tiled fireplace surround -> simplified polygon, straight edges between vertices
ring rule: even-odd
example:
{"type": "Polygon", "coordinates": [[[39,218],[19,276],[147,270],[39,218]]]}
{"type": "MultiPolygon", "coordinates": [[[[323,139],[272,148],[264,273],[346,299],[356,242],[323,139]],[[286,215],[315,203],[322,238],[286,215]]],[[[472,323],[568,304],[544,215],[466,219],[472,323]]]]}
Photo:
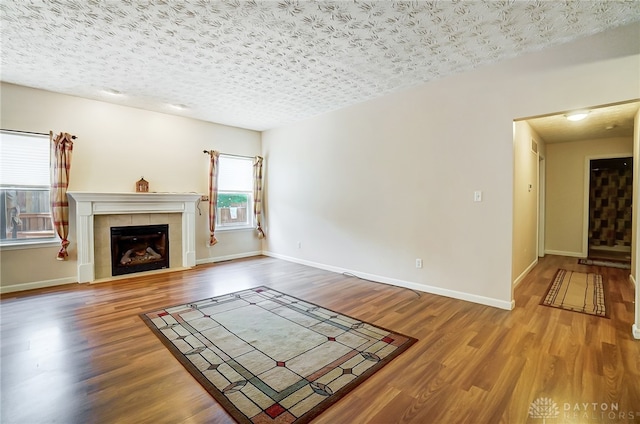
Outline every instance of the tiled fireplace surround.
{"type": "Polygon", "coordinates": [[[67,192],[73,201],[70,207],[75,207],[78,260],[78,282],[83,283],[112,278],[111,267],[110,228],[114,226],[169,224],[170,268],[186,268],[195,266],[195,206],[200,194],[190,193],[111,193],[67,192]]]}

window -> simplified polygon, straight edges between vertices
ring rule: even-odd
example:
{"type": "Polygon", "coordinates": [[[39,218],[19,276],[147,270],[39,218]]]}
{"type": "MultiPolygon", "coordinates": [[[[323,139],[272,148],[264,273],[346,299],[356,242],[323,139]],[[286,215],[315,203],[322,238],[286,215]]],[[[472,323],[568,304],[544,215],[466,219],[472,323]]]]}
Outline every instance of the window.
{"type": "Polygon", "coordinates": [[[218,163],[218,193],[216,217],[216,227],[221,230],[235,228],[253,228],[253,159],[230,156],[220,155],[218,163]]]}
{"type": "Polygon", "coordinates": [[[0,135],[0,244],[17,244],[34,241],[52,241],[57,239],[52,223],[49,198],[50,186],[50,151],[49,136],[45,135],[1,130],[0,135]]]}

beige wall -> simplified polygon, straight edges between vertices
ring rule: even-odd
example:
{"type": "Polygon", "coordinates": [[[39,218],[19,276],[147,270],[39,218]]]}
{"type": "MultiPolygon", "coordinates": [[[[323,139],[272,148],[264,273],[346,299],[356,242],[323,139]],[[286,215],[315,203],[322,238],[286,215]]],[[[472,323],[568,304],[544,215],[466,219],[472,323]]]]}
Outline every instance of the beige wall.
{"type": "MultiPolygon", "coordinates": [[[[65,131],[76,135],[69,189],[73,191],[130,192],[135,190],[134,183],[142,176],[150,182],[150,191],[165,192],[188,192],[207,193],[208,158],[202,150],[216,149],[224,153],[254,156],[261,153],[261,136],[259,132],[225,126],[172,115],[153,112],[2,83],[0,124],[2,128],[45,133],[65,131]]],[[[5,250],[1,252],[0,283],[3,291],[47,285],[67,281],[76,281],[76,255],[72,220],[70,257],[68,262],[55,261],[56,247],[19,250],[5,250]]],[[[222,232],[217,235],[219,242],[215,247],[208,248],[207,204],[200,204],[201,215],[196,215],[196,259],[198,263],[261,252],[260,241],[252,231],[222,232]]]]}
{"type": "MultiPolygon", "coordinates": [[[[640,24],[633,24],[589,38],[455,76],[445,78],[375,100],[263,133],[262,149],[268,168],[265,178],[266,215],[265,226],[268,236],[262,246],[268,254],[335,270],[347,270],[382,281],[505,308],[511,307],[513,270],[514,216],[514,142],[513,123],[515,119],[640,98],[640,46],[640,24]],[[483,202],[473,202],[473,191],[483,190],[483,202]],[[415,258],[424,260],[424,268],[415,269],[415,258]]],[[[2,84],[2,127],[41,132],[65,130],[79,135],[70,190],[131,191],[133,182],[143,174],[155,191],[206,191],[206,179],[202,177],[203,148],[215,148],[230,153],[254,155],[260,148],[260,133],[2,84]],[[117,164],[118,172],[109,172],[117,164]]],[[[31,254],[2,252],[2,285],[9,278],[17,282],[72,276],[73,263],[54,263],[54,248],[31,254]],[[43,270],[24,271],[36,259],[43,270]]],[[[206,206],[198,220],[197,258],[227,255],[210,251],[206,246],[206,206]]],[[[243,232],[225,246],[247,245],[242,252],[261,248],[251,232],[243,232]]],[[[218,246],[228,237],[220,233],[218,246]]]]}
{"type": "Polygon", "coordinates": [[[588,199],[588,160],[597,158],[633,156],[633,137],[623,138],[600,139],[552,144],[547,144],[547,168],[545,253],[582,257],[586,257],[587,253],[586,248],[585,227],[586,223],[586,203],[588,199]]]}
{"type": "Polygon", "coordinates": [[[382,281],[506,308],[511,307],[513,227],[514,164],[513,119],[564,111],[583,106],[606,104],[636,98],[640,92],[639,25],[632,25],[600,35],[452,77],[437,80],[412,89],[263,133],[263,150],[270,167],[265,188],[267,195],[266,227],[270,234],[263,244],[268,254],[335,270],[346,270],[382,281]],[[473,203],[473,191],[483,190],[483,202],[473,203]],[[415,269],[415,258],[424,260],[424,268],[415,269]]]}
{"type": "Polygon", "coordinates": [[[538,256],[538,223],[539,169],[539,155],[544,157],[545,147],[544,140],[534,131],[526,121],[519,121],[514,123],[514,175],[513,198],[513,250],[512,281],[517,284],[537,262],[538,256]],[[538,152],[533,152],[532,147],[533,139],[538,147],[538,152]]]}

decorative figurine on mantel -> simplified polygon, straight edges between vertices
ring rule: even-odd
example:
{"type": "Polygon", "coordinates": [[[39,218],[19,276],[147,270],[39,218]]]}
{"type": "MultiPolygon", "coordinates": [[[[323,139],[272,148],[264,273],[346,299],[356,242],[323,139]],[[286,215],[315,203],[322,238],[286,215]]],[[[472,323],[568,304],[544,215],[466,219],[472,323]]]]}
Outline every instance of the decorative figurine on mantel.
{"type": "Polygon", "coordinates": [[[142,176],[140,180],[136,182],[136,192],[141,193],[147,193],[149,190],[149,183],[143,178],[142,176]]]}

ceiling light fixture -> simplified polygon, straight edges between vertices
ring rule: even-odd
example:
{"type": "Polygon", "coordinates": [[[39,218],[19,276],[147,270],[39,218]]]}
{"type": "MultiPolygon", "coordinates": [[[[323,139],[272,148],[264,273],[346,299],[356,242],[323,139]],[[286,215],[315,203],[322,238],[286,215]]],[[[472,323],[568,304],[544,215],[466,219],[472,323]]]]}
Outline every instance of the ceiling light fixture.
{"type": "Polygon", "coordinates": [[[174,109],[179,110],[185,110],[189,108],[186,105],[182,104],[170,104],[168,105],[174,109]]]}
{"type": "Polygon", "coordinates": [[[109,89],[105,89],[101,90],[104,94],[107,94],[113,96],[118,96],[123,95],[123,93],[117,90],[108,88],[109,89]]]}
{"type": "Polygon", "coordinates": [[[579,121],[585,119],[589,113],[588,111],[579,111],[575,112],[572,112],[568,114],[565,115],[567,120],[574,121],[579,121]]]}

